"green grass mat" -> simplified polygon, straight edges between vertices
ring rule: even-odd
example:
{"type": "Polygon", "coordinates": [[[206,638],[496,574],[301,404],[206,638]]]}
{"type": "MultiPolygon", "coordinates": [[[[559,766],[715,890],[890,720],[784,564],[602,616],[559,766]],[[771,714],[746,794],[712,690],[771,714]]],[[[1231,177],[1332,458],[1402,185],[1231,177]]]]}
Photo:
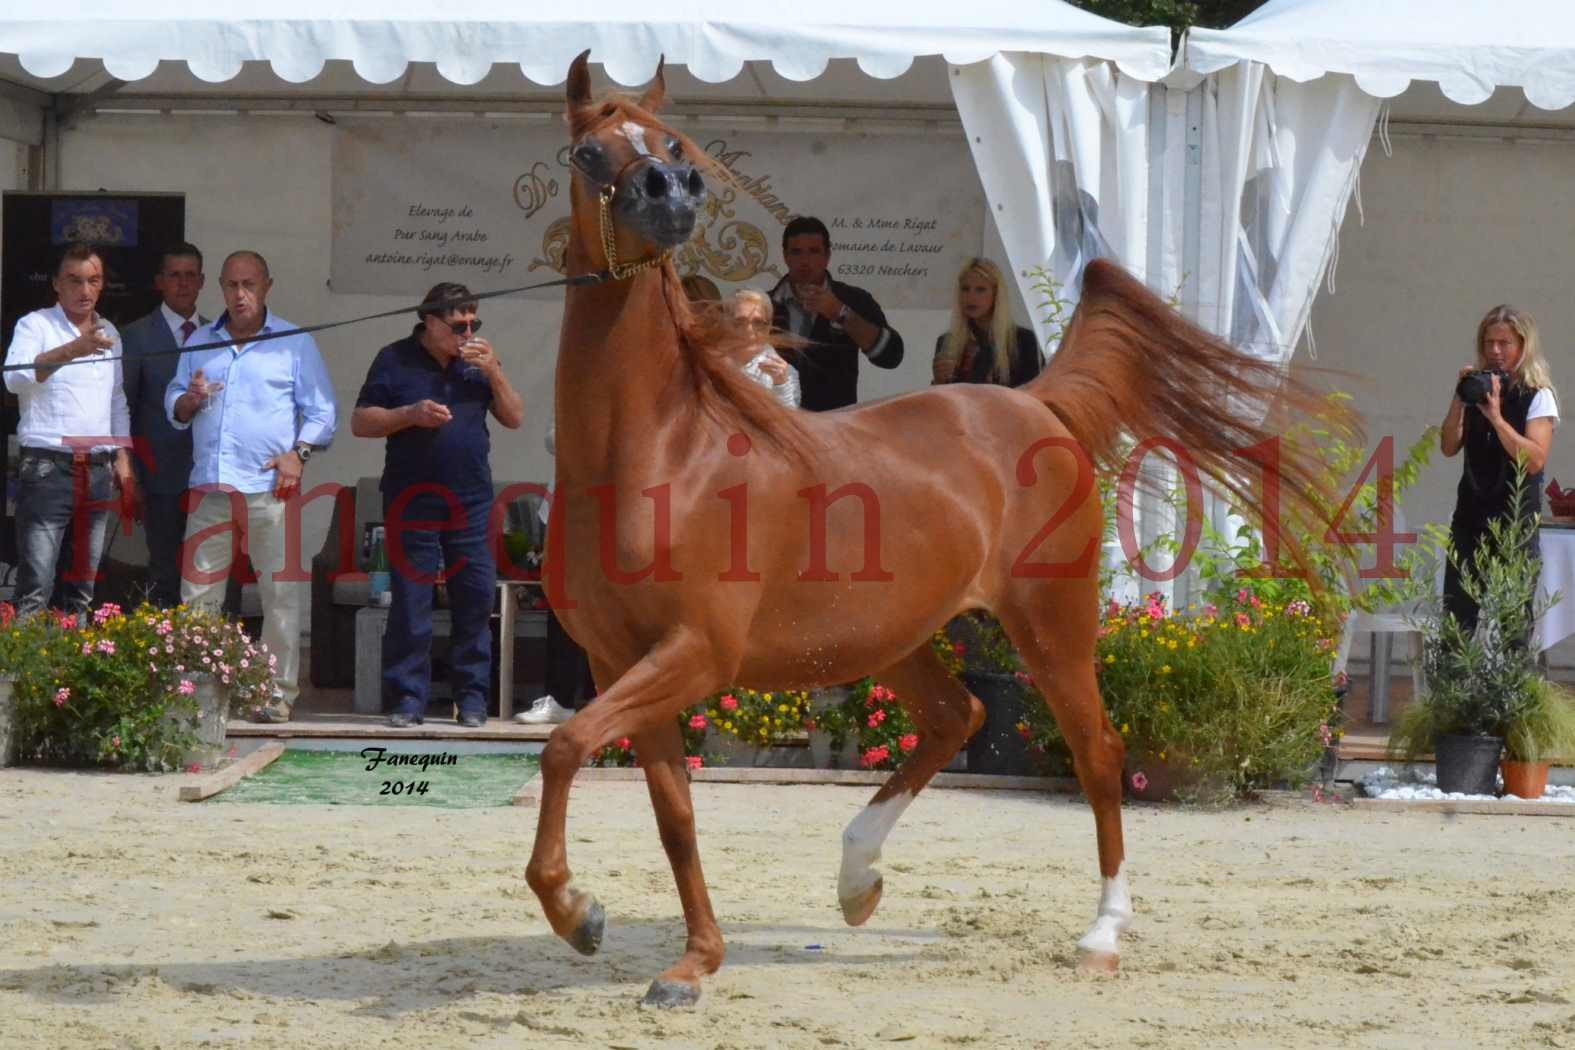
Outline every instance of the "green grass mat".
{"type": "Polygon", "coordinates": [[[403,753],[385,752],[373,770],[367,768],[374,761],[374,753],[288,750],[264,770],[217,795],[212,801],[223,803],[414,806],[449,808],[476,808],[509,805],[517,789],[538,772],[536,756],[508,754],[459,754],[443,751],[439,744],[430,751],[403,753]],[[407,762],[427,756],[428,768],[407,762]]]}

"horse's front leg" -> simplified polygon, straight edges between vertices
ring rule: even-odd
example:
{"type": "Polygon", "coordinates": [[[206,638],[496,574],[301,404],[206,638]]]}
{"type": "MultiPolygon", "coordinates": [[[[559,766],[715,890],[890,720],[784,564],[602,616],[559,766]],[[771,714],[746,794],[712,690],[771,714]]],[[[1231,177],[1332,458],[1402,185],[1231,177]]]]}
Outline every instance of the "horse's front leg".
{"type": "Polygon", "coordinates": [[[654,980],[643,1001],[646,1006],[666,1007],[687,1006],[698,1002],[701,977],[716,972],[726,952],[701,867],[682,734],[675,721],[670,720],[633,740],[645,774],[662,844],[669,858],[684,913],[687,930],[686,950],[680,960],[654,980]]]}
{"type": "Polygon", "coordinates": [[[540,771],[542,790],[535,844],[525,874],[554,932],[582,954],[591,955],[599,948],[605,924],[604,910],[591,894],[574,888],[566,856],[566,825],[569,794],[574,775],[599,748],[616,739],[641,735],[675,719],[679,711],[716,686],[704,670],[705,643],[687,633],[660,643],[587,706],[554,731],[542,753],[540,771]]]}

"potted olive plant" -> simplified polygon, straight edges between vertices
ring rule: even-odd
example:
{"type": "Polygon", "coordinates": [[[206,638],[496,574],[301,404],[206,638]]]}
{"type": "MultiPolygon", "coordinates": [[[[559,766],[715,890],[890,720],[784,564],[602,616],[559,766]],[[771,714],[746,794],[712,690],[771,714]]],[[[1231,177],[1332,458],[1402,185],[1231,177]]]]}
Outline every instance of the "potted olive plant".
{"type": "MultiPolygon", "coordinates": [[[[1391,749],[1406,761],[1414,761],[1431,748],[1435,756],[1438,787],[1447,793],[1493,794],[1505,738],[1514,733],[1520,753],[1530,753],[1534,737],[1551,740],[1542,730],[1551,709],[1544,704],[1550,694],[1529,644],[1534,624],[1559,598],[1538,594],[1540,564],[1528,549],[1537,522],[1527,516],[1513,515],[1497,519],[1469,562],[1452,549],[1448,555],[1460,574],[1462,590],[1480,607],[1478,628],[1469,634],[1444,610],[1439,596],[1429,597],[1415,623],[1422,636],[1423,693],[1401,718],[1391,739],[1391,749]]],[[[1526,480],[1521,471],[1512,485],[1510,506],[1517,506],[1526,480]]]]}

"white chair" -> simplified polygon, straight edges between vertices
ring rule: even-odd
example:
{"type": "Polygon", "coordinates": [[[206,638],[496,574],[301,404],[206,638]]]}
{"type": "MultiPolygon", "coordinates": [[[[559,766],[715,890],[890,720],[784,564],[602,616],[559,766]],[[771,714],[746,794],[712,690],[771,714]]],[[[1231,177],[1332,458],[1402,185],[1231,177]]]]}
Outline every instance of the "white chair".
{"type": "MultiPolygon", "coordinates": [[[[1336,671],[1344,669],[1355,633],[1369,633],[1369,661],[1368,684],[1370,721],[1378,726],[1389,722],[1389,688],[1395,635],[1405,635],[1412,672],[1413,697],[1421,695],[1425,686],[1421,663],[1421,634],[1413,625],[1421,611],[1422,601],[1418,600],[1369,612],[1355,610],[1347,621],[1336,662],[1336,671]]],[[[1432,580],[1435,591],[1441,588],[1442,574],[1438,566],[1428,565],[1419,570],[1432,580]]],[[[1393,526],[1396,532],[1406,531],[1402,509],[1396,505],[1393,526]]]]}

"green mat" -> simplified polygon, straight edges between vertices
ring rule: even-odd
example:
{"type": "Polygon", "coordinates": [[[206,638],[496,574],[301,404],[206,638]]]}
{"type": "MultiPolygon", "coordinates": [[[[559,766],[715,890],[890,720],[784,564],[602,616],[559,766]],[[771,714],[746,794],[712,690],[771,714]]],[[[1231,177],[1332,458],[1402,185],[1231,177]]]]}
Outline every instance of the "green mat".
{"type": "Polygon", "coordinates": [[[289,749],[268,767],[214,797],[214,802],[298,805],[366,805],[477,808],[510,805],[518,788],[538,772],[536,756],[516,754],[458,754],[437,750],[415,753],[385,753],[374,769],[367,769],[372,759],[357,752],[315,751],[289,749]],[[405,763],[427,756],[427,767],[405,763]]]}

